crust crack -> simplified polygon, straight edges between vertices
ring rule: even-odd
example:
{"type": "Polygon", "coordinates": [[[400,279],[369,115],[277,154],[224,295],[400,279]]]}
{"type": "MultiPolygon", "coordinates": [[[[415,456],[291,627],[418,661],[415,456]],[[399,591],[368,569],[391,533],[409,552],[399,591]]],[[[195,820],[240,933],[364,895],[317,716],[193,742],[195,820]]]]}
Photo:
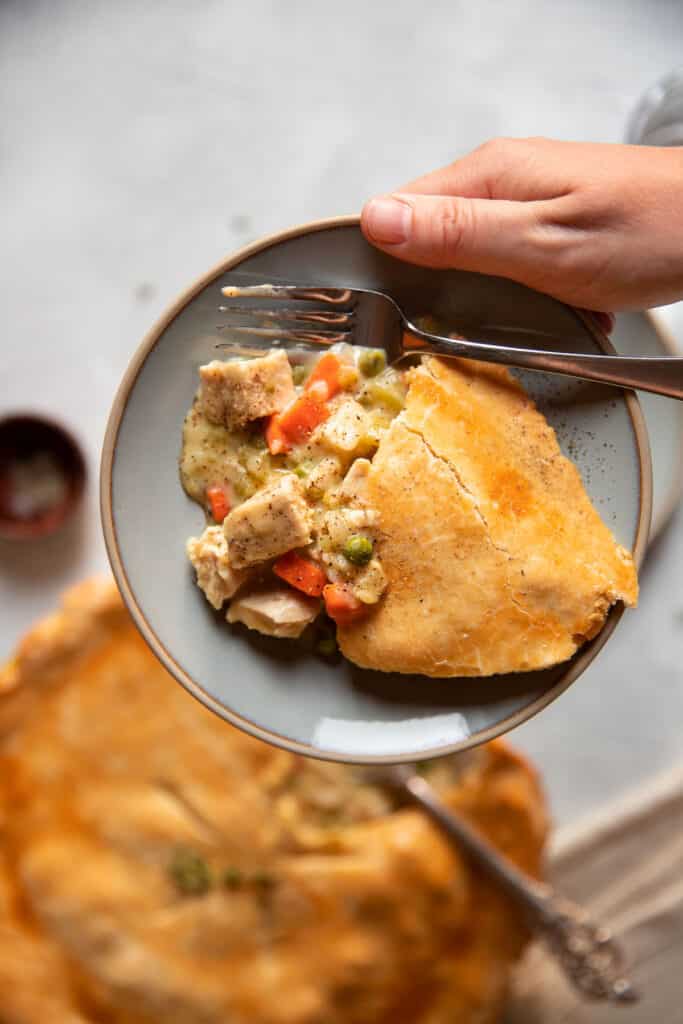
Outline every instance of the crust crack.
{"type": "MultiPolygon", "coordinates": [[[[407,423],[401,417],[401,422],[405,429],[420,439],[433,459],[440,463],[450,472],[461,491],[469,497],[472,503],[474,513],[479,520],[485,531],[486,539],[493,549],[505,556],[508,562],[514,559],[514,555],[505,547],[496,543],[492,538],[489,523],[481,509],[473,492],[466,486],[454,465],[446,458],[438,454],[426,439],[421,431],[407,423]]],[[[506,587],[510,601],[518,610],[528,618],[531,617],[529,611],[515,598],[509,574],[509,570],[506,563],[505,571],[506,577],[506,587]]]]}
{"type": "Polygon", "coordinates": [[[487,538],[493,548],[509,558],[513,557],[509,551],[504,547],[495,543],[491,536],[489,524],[477,501],[476,497],[463,481],[455,466],[447,459],[436,452],[426,439],[421,431],[401,420],[403,426],[422,441],[432,457],[446,467],[454,477],[459,487],[472,501],[474,512],[485,529],[487,538]]]}

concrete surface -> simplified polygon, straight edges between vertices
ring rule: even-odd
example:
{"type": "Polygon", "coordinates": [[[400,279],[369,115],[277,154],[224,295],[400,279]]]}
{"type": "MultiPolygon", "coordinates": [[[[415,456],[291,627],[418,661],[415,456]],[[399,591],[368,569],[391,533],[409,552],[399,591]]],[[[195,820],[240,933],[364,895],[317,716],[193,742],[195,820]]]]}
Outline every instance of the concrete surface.
{"type": "MultiPolygon", "coordinates": [[[[497,0],[329,4],[307,0],[252,3],[104,0],[5,0],[0,6],[0,220],[4,242],[0,288],[0,413],[29,406],[58,416],[82,438],[92,476],[84,516],[68,533],[31,548],[0,546],[0,657],[8,653],[21,630],[53,604],[66,583],[107,566],[96,511],[97,458],[112,395],[133,348],[162,309],[194,276],[248,239],[301,220],[357,210],[365,197],[449,160],[495,134],[543,134],[565,138],[619,141],[629,109],[646,86],[680,61],[683,7],[678,0],[561,0],[497,0]]],[[[568,823],[683,756],[683,670],[678,666],[683,642],[683,521],[680,517],[656,550],[644,575],[642,609],[628,617],[594,667],[548,711],[516,732],[514,739],[539,760],[558,820],[568,823]]],[[[666,317],[683,335],[683,317],[676,308],[666,317]]]]}

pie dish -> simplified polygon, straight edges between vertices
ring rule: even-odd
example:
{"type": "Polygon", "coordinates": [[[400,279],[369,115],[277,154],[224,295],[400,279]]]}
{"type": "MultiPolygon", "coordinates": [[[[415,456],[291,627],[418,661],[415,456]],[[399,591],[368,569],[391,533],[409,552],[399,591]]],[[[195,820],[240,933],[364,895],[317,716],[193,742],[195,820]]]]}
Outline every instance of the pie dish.
{"type": "MultiPolygon", "coordinates": [[[[171,674],[212,710],[258,737],[297,752],[346,761],[373,762],[423,759],[482,743],[536,714],[575,680],[607,642],[622,613],[622,603],[614,604],[601,631],[566,662],[545,670],[450,680],[360,669],[344,658],[321,657],[316,651],[258,635],[240,624],[228,630],[224,617],[199,596],[183,545],[200,530],[197,507],[178,484],[179,428],[196,392],[198,367],[229,354],[247,357],[264,352],[245,345],[220,327],[220,288],[269,281],[374,288],[394,296],[410,318],[428,311],[464,336],[591,352],[609,351],[609,343],[590,320],[552,299],[509,281],[456,271],[433,271],[400,263],[367,245],[354,218],[340,218],[297,228],[263,240],[230,257],[192,286],[155,325],[132,359],[113,406],[102,453],[101,494],[105,538],[115,578],[140,631],[171,674]]],[[[645,551],[651,511],[651,470],[647,437],[637,398],[624,391],[538,373],[515,374],[555,432],[562,452],[574,461],[588,496],[618,544],[631,552],[637,568],[645,551]]]]}
{"type": "MultiPolygon", "coordinates": [[[[485,1024],[499,1019],[512,966],[526,942],[525,930],[512,906],[464,862],[417,809],[398,808],[357,769],[300,758],[235,731],[177,687],[138,635],[111,582],[89,581],[68,592],[60,609],[33,629],[0,674],[0,973],[2,1019],[15,1024],[228,1024],[377,1024],[400,1019],[402,1024],[485,1024]]],[[[536,773],[518,756],[499,742],[425,768],[436,788],[523,869],[538,876],[548,821],[536,773]]]]}

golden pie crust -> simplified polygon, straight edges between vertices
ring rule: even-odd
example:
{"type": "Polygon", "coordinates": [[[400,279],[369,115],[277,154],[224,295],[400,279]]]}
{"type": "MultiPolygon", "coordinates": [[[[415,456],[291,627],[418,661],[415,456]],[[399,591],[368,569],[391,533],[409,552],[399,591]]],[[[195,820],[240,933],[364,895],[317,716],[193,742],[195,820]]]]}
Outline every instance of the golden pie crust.
{"type": "MultiPolygon", "coordinates": [[[[30,632],[0,676],[0,1018],[3,1024],[429,1024],[486,1024],[499,1018],[511,966],[527,939],[521,922],[502,896],[472,870],[418,811],[391,809],[386,794],[361,781],[355,769],[298,758],[243,735],[203,708],[167,675],[135,630],[111,582],[91,580],[68,593],[61,608],[30,632]],[[179,851],[201,856],[213,879],[208,891],[192,895],[179,889],[169,869],[179,851]]],[[[537,875],[547,826],[543,800],[535,772],[503,743],[494,743],[459,762],[444,759],[431,770],[446,799],[474,822],[523,869],[537,875]]]]}
{"type": "Polygon", "coordinates": [[[609,609],[617,600],[635,606],[639,593],[632,555],[618,544],[590,501],[576,466],[561,453],[554,431],[520,385],[503,368],[470,361],[443,362],[432,357],[411,372],[406,408],[383,437],[368,476],[368,504],[379,510],[383,535],[376,548],[388,579],[387,593],[371,615],[339,630],[340,645],[347,658],[364,667],[432,676],[482,676],[547,668],[568,659],[603,627],[609,609]]]}

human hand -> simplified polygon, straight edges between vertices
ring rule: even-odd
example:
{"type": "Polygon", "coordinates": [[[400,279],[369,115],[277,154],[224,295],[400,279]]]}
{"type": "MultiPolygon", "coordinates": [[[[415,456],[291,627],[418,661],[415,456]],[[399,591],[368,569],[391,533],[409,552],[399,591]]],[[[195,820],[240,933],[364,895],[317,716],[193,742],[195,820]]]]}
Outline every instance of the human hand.
{"type": "Polygon", "coordinates": [[[440,268],[451,267],[509,277],[573,305],[599,311],[638,309],[683,299],[683,149],[566,142],[537,138],[491,140],[448,166],[421,177],[394,193],[371,200],[363,209],[361,227],[370,242],[391,255],[413,263],[440,268]]]}

